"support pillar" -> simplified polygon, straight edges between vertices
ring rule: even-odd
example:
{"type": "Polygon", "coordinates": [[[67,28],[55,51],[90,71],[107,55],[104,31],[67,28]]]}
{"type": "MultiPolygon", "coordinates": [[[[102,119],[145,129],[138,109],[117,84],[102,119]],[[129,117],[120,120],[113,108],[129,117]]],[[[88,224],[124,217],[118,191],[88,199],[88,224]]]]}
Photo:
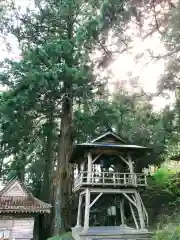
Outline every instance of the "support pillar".
{"type": "Polygon", "coordinates": [[[79,198],[78,210],[77,219],[76,228],[81,227],[81,212],[82,208],[81,207],[82,203],[82,199],[83,197],[80,193],[79,198]]]}
{"type": "Polygon", "coordinates": [[[90,206],[90,190],[88,187],[85,191],[85,211],[84,215],[85,213],[84,218],[84,229],[85,231],[88,230],[89,226],[89,220],[90,206]]]}
{"type": "Polygon", "coordinates": [[[125,221],[124,208],[124,199],[123,197],[120,201],[120,209],[121,221],[121,225],[125,225],[125,221]]]}
{"type": "Polygon", "coordinates": [[[88,167],[87,172],[88,170],[87,179],[87,183],[90,183],[92,179],[91,180],[92,174],[92,155],[90,152],[88,155],[88,167]]]}
{"type": "Polygon", "coordinates": [[[134,168],[132,159],[130,154],[128,152],[128,160],[129,170],[132,175],[131,174],[132,179],[132,183],[136,185],[137,184],[136,179],[136,175],[134,175],[134,168]]]}
{"type": "Polygon", "coordinates": [[[84,171],[85,167],[85,162],[83,162],[82,164],[81,162],[81,167],[80,171],[84,171]]]}
{"type": "Polygon", "coordinates": [[[137,206],[138,213],[140,222],[140,228],[143,229],[145,228],[145,223],[144,218],[143,211],[141,203],[141,201],[139,193],[136,192],[135,195],[137,206]]]}

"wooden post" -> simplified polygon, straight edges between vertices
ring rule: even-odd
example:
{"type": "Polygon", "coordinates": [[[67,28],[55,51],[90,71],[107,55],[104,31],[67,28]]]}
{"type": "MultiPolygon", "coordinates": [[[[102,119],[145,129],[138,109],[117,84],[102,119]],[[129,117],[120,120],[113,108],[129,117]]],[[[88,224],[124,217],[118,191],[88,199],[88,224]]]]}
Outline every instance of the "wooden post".
{"type": "Polygon", "coordinates": [[[120,201],[120,209],[121,221],[121,225],[124,225],[125,223],[124,209],[124,199],[123,197],[120,201]]]}
{"type": "Polygon", "coordinates": [[[134,173],[134,168],[131,156],[128,152],[128,160],[129,166],[129,170],[131,174],[132,183],[136,185],[136,179],[134,173]]]}
{"type": "Polygon", "coordinates": [[[84,174],[85,168],[85,162],[82,162],[81,165],[80,177],[80,181],[82,185],[85,179],[83,178],[86,177],[85,172],[84,174]]]}
{"type": "Polygon", "coordinates": [[[81,227],[81,211],[82,197],[83,197],[80,193],[79,198],[78,211],[77,220],[76,227],[81,227]]]}
{"type": "Polygon", "coordinates": [[[88,230],[89,226],[89,219],[90,205],[90,191],[88,187],[85,191],[85,211],[84,215],[85,213],[84,218],[84,229],[85,231],[88,230]]]}
{"type": "Polygon", "coordinates": [[[91,182],[92,172],[92,155],[90,152],[88,155],[88,170],[87,168],[88,174],[87,179],[87,183],[90,183],[91,182]]]}
{"type": "Polygon", "coordinates": [[[134,173],[134,169],[132,159],[130,154],[128,152],[128,160],[130,173],[134,173]]]}
{"type": "Polygon", "coordinates": [[[85,162],[82,162],[81,165],[81,171],[84,171],[85,167],[85,162]]]}
{"type": "Polygon", "coordinates": [[[143,229],[145,228],[145,224],[143,212],[141,202],[140,196],[139,195],[137,191],[135,194],[135,195],[137,206],[138,213],[140,222],[140,228],[143,229]]]}

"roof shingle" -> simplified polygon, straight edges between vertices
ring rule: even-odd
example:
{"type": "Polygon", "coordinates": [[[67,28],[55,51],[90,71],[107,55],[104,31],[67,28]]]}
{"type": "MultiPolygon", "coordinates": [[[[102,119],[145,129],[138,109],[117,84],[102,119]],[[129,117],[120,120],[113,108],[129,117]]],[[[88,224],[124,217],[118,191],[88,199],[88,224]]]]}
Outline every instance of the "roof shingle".
{"type": "Polygon", "coordinates": [[[51,205],[41,201],[33,196],[28,190],[22,182],[16,179],[14,179],[9,182],[0,192],[0,213],[50,213],[51,205]],[[22,192],[10,191],[13,187],[17,189],[18,185],[21,188],[22,192]]]}

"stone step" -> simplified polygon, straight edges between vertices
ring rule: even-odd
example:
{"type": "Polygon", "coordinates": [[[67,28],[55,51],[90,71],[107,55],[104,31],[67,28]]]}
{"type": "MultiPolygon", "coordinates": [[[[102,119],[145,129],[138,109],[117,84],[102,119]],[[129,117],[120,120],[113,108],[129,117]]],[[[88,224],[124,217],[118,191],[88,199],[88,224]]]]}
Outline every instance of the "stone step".
{"type": "Polygon", "coordinates": [[[75,229],[75,232],[78,236],[78,238],[74,236],[75,240],[148,240],[152,239],[153,233],[148,231],[147,229],[142,230],[136,230],[132,228],[124,226],[119,226],[121,227],[94,227],[90,228],[86,231],[83,231],[83,229],[75,229]]]}
{"type": "Polygon", "coordinates": [[[116,237],[110,236],[106,237],[104,236],[98,237],[100,236],[90,236],[86,237],[86,240],[117,240],[124,239],[122,240],[126,239],[129,240],[133,239],[138,240],[145,240],[145,239],[147,240],[152,239],[152,235],[148,234],[150,235],[136,235],[126,234],[122,234],[124,235],[114,236],[116,237]]]}
{"type": "Polygon", "coordinates": [[[83,236],[85,237],[81,239],[90,240],[148,240],[152,239],[153,233],[147,232],[149,233],[135,233],[137,234],[131,233],[133,234],[129,233],[119,234],[114,235],[110,233],[107,235],[103,235],[103,233],[100,237],[100,235],[89,235],[83,236]]]}
{"type": "MultiPolygon", "coordinates": [[[[143,237],[139,238],[140,237],[136,238],[138,237],[134,238],[130,237],[132,238],[117,238],[117,240],[151,240],[152,238],[153,237],[149,237],[141,238],[143,237]]],[[[108,239],[105,238],[101,239],[98,240],[115,240],[113,239],[108,239]]],[[[90,239],[93,240],[95,239],[90,239]]],[[[88,240],[90,240],[89,238],[88,240]]]]}

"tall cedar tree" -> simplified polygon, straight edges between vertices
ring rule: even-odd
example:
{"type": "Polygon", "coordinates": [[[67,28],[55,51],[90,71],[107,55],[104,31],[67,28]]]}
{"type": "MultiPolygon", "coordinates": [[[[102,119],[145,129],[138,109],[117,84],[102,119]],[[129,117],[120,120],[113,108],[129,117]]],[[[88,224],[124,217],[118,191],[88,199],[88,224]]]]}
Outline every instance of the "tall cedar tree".
{"type": "Polygon", "coordinates": [[[43,179],[43,184],[41,196],[48,202],[52,202],[54,206],[53,219],[43,221],[41,228],[44,232],[47,224],[53,232],[47,233],[45,237],[52,234],[56,235],[61,233],[71,226],[70,219],[70,213],[71,209],[68,203],[71,196],[72,169],[68,162],[72,150],[73,132],[72,126],[73,112],[73,105],[75,105],[77,100],[81,102],[88,98],[92,98],[96,91],[99,84],[95,79],[93,75],[93,65],[89,57],[92,52],[97,46],[105,51],[105,44],[109,29],[113,29],[114,33],[122,35],[124,17],[129,3],[117,0],[110,1],[104,0],[95,1],[75,0],[67,0],[63,1],[59,0],[36,0],[34,10],[27,9],[26,13],[22,14],[16,10],[13,4],[7,5],[8,12],[7,19],[5,15],[1,16],[5,26],[4,30],[16,36],[19,42],[22,53],[22,59],[18,62],[6,62],[5,70],[2,75],[1,82],[9,86],[9,91],[2,95],[3,103],[0,108],[4,114],[2,125],[3,132],[8,133],[3,136],[3,142],[5,146],[9,145],[11,146],[9,154],[17,157],[20,152],[25,153],[21,156],[27,159],[19,171],[24,173],[29,164],[34,165],[34,158],[31,144],[37,145],[35,150],[42,153],[43,162],[42,166],[44,170],[41,176],[43,179]],[[11,119],[15,119],[15,124],[12,124],[11,119]],[[44,135],[45,141],[39,137],[44,135]],[[50,193],[54,188],[54,194],[50,193]],[[9,19],[11,13],[13,17],[9,19]],[[43,143],[41,147],[39,142],[43,143]],[[56,140],[53,145],[54,138],[56,140]]]}

